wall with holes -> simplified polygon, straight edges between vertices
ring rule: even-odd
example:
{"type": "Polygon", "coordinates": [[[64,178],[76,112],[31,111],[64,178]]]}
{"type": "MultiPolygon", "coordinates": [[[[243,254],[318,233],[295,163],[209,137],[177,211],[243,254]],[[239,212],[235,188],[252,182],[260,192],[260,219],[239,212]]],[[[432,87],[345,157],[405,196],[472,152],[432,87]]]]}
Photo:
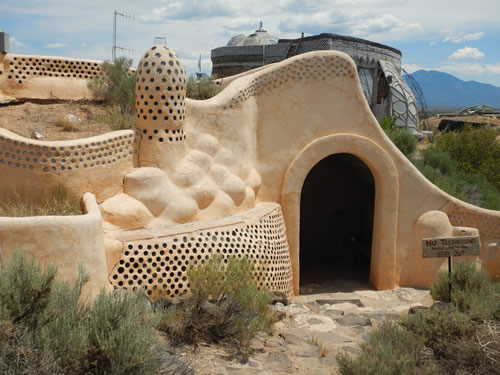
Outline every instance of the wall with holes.
{"type": "Polygon", "coordinates": [[[68,100],[91,99],[92,95],[87,86],[88,79],[96,77],[100,74],[100,61],[86,60],[55,57],[9,54],[0,54],[0,101],[6,101],[25,98],[36,99],[59,99],[68,100]]]}
{"type": "Polygon", "coordinates": [[[170,297],[186,294],[189,290],[189,283],[186,272],[189,266],[194,266],[214,255],[220,255],[226,263],[229,256],[240,257],[246,256],[255,264],[255,273],[260,275],[260,284],[274,291],[280,291],[289,297],[292,292],[292,277],[285,225],[280,207],[276,204],[267,204],[247,212],[244,217],[237,215],[228,220],[200,223],[196,229],[183,228],[174,234],[136,240],[124,240],[124,249],[110,275],[110,283],[117,288],[133,289],[144,288],[149,296],[155,297],[159,295],[170,297]]]}
{"type": "MultiPolygon", "coordinates": [[[[336,153],[349,153],[361,159],[371,171],[375,182],[375,208],[370,277],[374,288],[385,289],[400,285],[429,286],[439,270],[446,269],[446,260],[422,260],[417,228],[421,218],[434,211],[441,212],[442,235],[458,235],[460,227],[469,226],[480,234],[483,248],[478,261],[493,277],[500,275],[498,242],[500,213],[474,207],[454,199],[427,181],[392,143],[381,129],[367,104],[353,60],[343,52],[321,51],[302,54],[235,79],[216,97],[203,101],[185,99],[185,70],[173,51],[163,46],[155,46],[147,50],[139,64],[136,84],[137,130],[116,132],[88,139],[59,142],[31,141],[0,129],[0,173],[8,177],[0,188],[28,185],[35,190],[61,182],[78,192],[90,191],[96,195],[102,217],[102,230],[106,263],[110,283],[115,287],[145,288],[152,297],[161,291],[170,296],[183,295],[188,289],[186,268],[215,254],[249,256],[260,268],[266,287],[289,294],[299,292],[299,252],[308,250],[299,248],[301,190],[307,174],[323,158],[336,153]]],[[[46,79],[71,80],[76,77],[49,77],[46,79]]]]}
{"type": "Polygon", "coordinates": [[[134,133],[130,130],[119,131],[85,139],[52,142],[27,139],[4,129],[0,128],[0,175],[9,176],[8,183],[0,183],[0,192],[5,194],[19,192],[38,194],[49,191],[59,184],[63,184],[78,196],[82,196],[86,192],[94,192],[100,201],[114,194],[121,189],[124,173],[133,168],[134,140],[134,133]]]}

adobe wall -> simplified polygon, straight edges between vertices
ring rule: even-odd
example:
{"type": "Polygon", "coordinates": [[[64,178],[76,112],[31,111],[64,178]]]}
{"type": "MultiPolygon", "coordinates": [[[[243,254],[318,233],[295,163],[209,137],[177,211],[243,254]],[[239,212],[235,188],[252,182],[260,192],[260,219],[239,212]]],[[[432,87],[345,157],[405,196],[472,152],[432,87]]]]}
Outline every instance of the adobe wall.
{"type": "MultiPolygon", "coordinates": [[[[248,121],[234,121],[238,119],[254,118],[257,112],[251,142],[256,144],[256,168],[263,182],[256,201],[280,202],[284,213],[294,274],[294,288],[298,291],[300,194],[304,180],[310,168],[329,154],[341,152],[352,153],[367,164],[375,178],[376,190],[372,269],[371,280],[375,287],[382,289],[403,285],[428,287],[439,271],[445,269],[446,259],[423,259],[419,239],[414,242],[414,234],[418,219],[427,212],[437,210],[449,214],[449,227],[461,224],[450,211],[451,203],[462,209],[467,207],[465,216],[480,217],[480,219],[463,221],[478,228],[483,244],[481,262],[492,278],[499,275],[497,244],[499,234],[496,224],[500,213],[469,206],[444,193],[425,179],[388,139],[369,109],[362,91],[354,62],[344,52],[322,51],[300,55],[244,76],[231,82],[220,95],[203,103],[187,102],[188,121],[186,128],[203,125],[205,121],[197,113],[208,111],[213,114],[219,129],[248,127],[248,121]],[[483,221],[488,224],[477,225],[483,221]]],[[[450,235],[444,229],[441,236],[450,235]]]]}
{"type": "Polygon", "coordinates": [[[0,102],[26,98],[35,99],[53,99],[70,100],[93,99],[92,94],[87,86],[89,78],[97,77],[100,73],[100,61],[48,56],[25,55],[6,53],[0,53],[0,102]]]}
{"type": "Polygon", "coordinates": [[[82,293],[83,298],[95,298],[102,288],[111,289],[107,281],[108,272],[102,232],[102,218],[93,194],[87,193],[83,196],[82,207],[84,214],[71,216],[17,217],[0,217],[0,254],[3,260],[11,256],[16,248],[34,257],[42,266],[55,265],[58,271],[58,277],[72,283],[76,281],[80,264],[84,266],[89,281],[84,285],[82,293]]]}
{"type": "MultiPolygon", "coordinates": [[[[250,254],[256,262],[260,259],[282,262],[268,265],[266,284],[287,294],[298,293],[300,256],[299,239],[300,229],[300,196],[307,173],[320,161],[333,153],[354,154],[368,166],[375,180],[375,208],[370,280],[377,289],[388,289],[399,285],[428,287],[446,265],[446,259],[422,259],[421,238],[427,236],[456,236],[479,233],[482,242],[481,255],[477,260],[492,278],[500,275],[499,261],[500,212],[484,210],[461,202],[443,192],[426,180],[389,140],[372,114],[363,93],[353,60],[341,51],[319,51],[306,53],[243,75],[233,81],[217,96],[208,100],[196,101],[184,98],[186,77],[182,65],[173,52],[165,47],[153,47],[144,55],[137,72],[137,131],[114,132],[88,139],[58,142],[31,141],[0,128],[0,171],[6,178],[0,184],[0,190],[28,184],[34,191],[62,183],[78,194],[88,191],[96,195],[102,215],[101,231],[109,280],[116,287],[145,287],[151,294],[156,289],[170,290],[171,296],[187,292],[185,276],[188,263],[197,261],[202,249],[211,248],[210,255],[222,252],[225,259],[246,238],[246,246],[238,255],[250,254]]],[[[77,236],[95,236],[83,226],[73,228],[77,236]]],[[[22,229],[28,233],[34,218],[25,218],[22,229]]],[[[76,246],[84,246],[64,232],[76,246]]],[[[45,218],[58,223],[65,219],[45,218]]],[[[42,249],[37,256],[44,257],[42,249]]]]}

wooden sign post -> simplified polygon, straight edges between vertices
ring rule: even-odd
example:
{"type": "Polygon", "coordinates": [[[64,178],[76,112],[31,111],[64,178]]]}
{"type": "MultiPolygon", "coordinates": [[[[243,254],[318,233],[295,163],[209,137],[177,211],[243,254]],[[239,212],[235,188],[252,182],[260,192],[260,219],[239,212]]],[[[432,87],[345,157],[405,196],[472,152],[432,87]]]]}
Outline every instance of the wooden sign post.
{"type": "Polygon", "coordinates": [[[439,238],[426,238],[422,240],[423,258],[440,257],[448,257],[449,285],[449,302],[451,302],[451,273],[452,269],[451,260],[451,256],[472,256],[480,254],[480,247],[479,236],[469,236],[465,237],[439,238]]]}

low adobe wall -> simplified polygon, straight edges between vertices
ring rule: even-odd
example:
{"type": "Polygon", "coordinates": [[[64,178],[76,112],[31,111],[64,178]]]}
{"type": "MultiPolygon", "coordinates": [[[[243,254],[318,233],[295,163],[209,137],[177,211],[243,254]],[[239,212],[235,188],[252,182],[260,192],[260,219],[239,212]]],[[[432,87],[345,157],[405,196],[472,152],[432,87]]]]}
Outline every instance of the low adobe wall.
{"type": "Polygon", "coordinates": [[[101,61],[78,59],[61,57],[13,54],[9,53],[5,54],[0,53],[0,102],[26,98],[33,99],[53,99],[71,100],[92,99],[92,94],[87,85],[89,79],[96,77],[100,74],[101,61]]]}
{"type": "Polygon", "coordinates": [[[8,177],[7,183],[0,184],[0,194],[7,194],[13,192],[22,192],[28,195],[49,192],[58,184],[64,185],[73,193],[80,197],[86,192],[93,192],[99,202],[115,194],[121,189],[124,174],[133,167],[134,143],[134,132],[130,130],[118,131],[84,139],[61,141],[42,141],[32,140],[0,128],[0,175],[8,177]]]}
{"type": "Polygon", "coordinates": [[[271,291],[279,291],[288,296],[293,295],[291,266],[285,226],[280,206],[275,203],[263,203],[254,209],[238,214],[220,219],[175,226],[161,230],[124,232],[116,238],[122,244],[116,250],[115,264],[108,279],[114,287],[129,289],[144,288],[149,296],[155,297],[157,292],[164,292],[168,298],[188,293],[189,285],[186,272],[189,266],[202,262],[215,255],[220,255],[226,262],[228,257],[233,256],[240,258],[246,256],[253,262],[260,277],[261,285],[271,291]]]}
{"type": "Polygon", "coordinates": [[[103,287],[109,288],[107,281],[107,273],[105,252],[104,247],[101,215],[93,194],[86,193],[82,200],[83,215],[30,217],[0,217],[0,254],[3,259],[9,258],[17,247],[18,248],[36,259],[43,266],[54,265],[58,267],[58,278],[73,282],[77,280],[79,263],[84,266],[89,279],[83,289],[82,296],[91,298],[95,297],[103,287]]]}

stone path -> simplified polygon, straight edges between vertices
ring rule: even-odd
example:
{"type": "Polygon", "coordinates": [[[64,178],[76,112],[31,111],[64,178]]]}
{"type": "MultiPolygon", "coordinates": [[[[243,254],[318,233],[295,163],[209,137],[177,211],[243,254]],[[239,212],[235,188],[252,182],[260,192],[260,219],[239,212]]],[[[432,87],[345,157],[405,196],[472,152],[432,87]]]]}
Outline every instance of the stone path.
{"type": "Polygon", "coordinates": [[[285,317],[276,324],[272,335],[256,338],[252,344],[254,351],[246,365],[227,358],[227,352],[216,346],[201,346],[195,351],[184,349],[175,353],[188,362],[196,375],[276,375],[293,374],[318,375],[339,374],[335,356],[339,349],[358,354],[360,343],[368,337],[370,329],[385,319],[399,319],[401,315],[405,315],[412,306],[431,306],[432,300],[428,291],[409,288],[397,288],[389,291],[375,291],[369,290],[346,293],[325,293],[295,297],[287,307],[278,303],[273,307],[285,317]]]}

